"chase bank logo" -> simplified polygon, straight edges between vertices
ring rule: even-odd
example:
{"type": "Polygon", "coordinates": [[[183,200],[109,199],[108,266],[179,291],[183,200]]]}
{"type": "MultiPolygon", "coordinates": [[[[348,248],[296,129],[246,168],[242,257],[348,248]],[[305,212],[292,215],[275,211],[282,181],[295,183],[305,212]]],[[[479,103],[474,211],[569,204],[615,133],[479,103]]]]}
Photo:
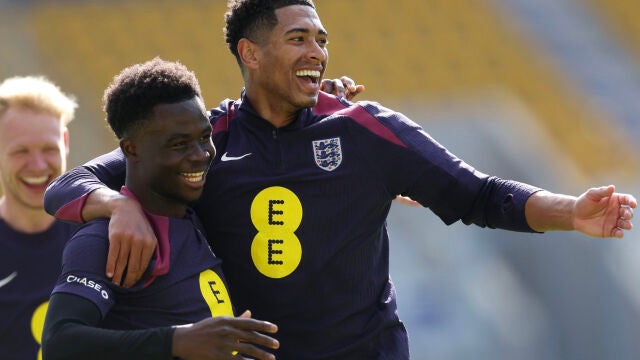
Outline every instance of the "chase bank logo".
{"type": "Polygon", "coordinates": [[[105,300],[109,300],[109,294],[106,290],[104,286],[99,283],[89,279],[85,277],[80,277],[73,275],[69,275],[66,279],[66,283],[72,283],[81,285],[94,290],[100,294],[105,300]]]}
{"type": "Polygon", "coordinates": [[[342,153],[340,137],[320,140],[316,140],[312,141],[315,162],[317,166],[326,171],[333,171],[341,164],[343,156],[342,153]]]}

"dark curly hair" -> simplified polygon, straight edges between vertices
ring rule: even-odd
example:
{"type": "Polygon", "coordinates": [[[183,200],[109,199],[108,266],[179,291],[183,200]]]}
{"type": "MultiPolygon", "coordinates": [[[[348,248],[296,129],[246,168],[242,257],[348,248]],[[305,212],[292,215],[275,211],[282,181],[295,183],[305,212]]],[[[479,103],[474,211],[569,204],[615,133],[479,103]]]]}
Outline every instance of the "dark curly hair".
{"type": "Polygon", "coordinates": [[[315,9],[315,6],[312,0],[228,0],[227,5],[228,9],[224,16],[225,18],[225,26],[224,30],[226,41],[232,54],[236,57],[238,64],[242,64],[237,50],[237,46],[240,39],[246,38],[255,42],[262,40],[258,38],[259,34],[268,33],[277,25],[277,19],[275,10],[288,6],[297,5],[302,5],[309,6],[315,9]]]}
{"type": "Polygon", "coordinates": [[[105,91],[103,99],[107,122],[119,139],[129,136],[131,131],[140,126],[152,113],[154,106],[160,104],[175,103],[191,99],[196,96],[201,98],[200,86],[194,73],[190,71],[182,64],[178,62],[169,62],[157,57],[149,61],[133,65],[122,70],[119,74],[115,76],[112,82],[105,91]]]}

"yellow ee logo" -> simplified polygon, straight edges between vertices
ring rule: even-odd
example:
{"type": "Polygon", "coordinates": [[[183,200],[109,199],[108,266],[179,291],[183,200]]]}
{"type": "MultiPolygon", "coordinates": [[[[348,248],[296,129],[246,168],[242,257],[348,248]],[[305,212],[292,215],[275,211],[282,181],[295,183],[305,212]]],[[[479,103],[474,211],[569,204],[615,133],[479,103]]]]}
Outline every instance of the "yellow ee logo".
{"type": "Polygon", "coordinates": [[[204,299],[208,305],[212,315],[212,317],[221,316],[234,316],[232,305],[227,289],[223,281],[217,273],[208,269],[200,272],[199,281],[200,289],[204,299]]]}
{"type": "Polygon", "coordinates": [[[295,233],[300,225],[302,218],[302,205],[298,197],[291,191],[283,187],[276,186],[265,189],[256,195],[252,203],[250,212],[252,223],[258,231],[253,240],[251,247],[251,253],[254,264],[260,273],[271,278],[282,278],[291,274],[299,265],[302,255],[301,243],[295,233]]]}
{"type": "MultiPolygon", "coordinates": [[[[41,345],[43,329],[46,314],[48,307],[49,302],[47,301],[37,307],[32,316],[31,321],[31,328],[32,334],[37,343],[41,345]]],[[[41,347],[38,351],[37,358],[38,360],[42,360],[42,351],[41,347]]]]}

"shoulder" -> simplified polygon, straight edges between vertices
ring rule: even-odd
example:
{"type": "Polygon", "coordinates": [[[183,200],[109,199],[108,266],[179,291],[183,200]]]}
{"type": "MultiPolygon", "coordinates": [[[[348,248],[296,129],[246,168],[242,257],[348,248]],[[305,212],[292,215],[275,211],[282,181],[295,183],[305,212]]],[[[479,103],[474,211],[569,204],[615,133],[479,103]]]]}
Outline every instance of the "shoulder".
{"type": "Polygon", "coordinates": [[[364,101],[352,102],[340,97],[322,92],[320,92],[318,98],[318,102],[312,109],[313,113],[322,117],[339,116],[346,116],[355,120],[366,121],[365,119],[369,119],[381,121],[393,121],[399,119],[406,119],[405,116],[398,112],[383,106],[377,102],[373,101],[364,101]]]}
{"type": "Polygon", "coordinates": [[[402,135],[409,130],[421,130],[420,126],[415,123],[401,113],[387,108],[376,102],[370,101],[361,101],[354,103],[349,103],[349,106],[337,110],[330,114],[325,120],[342,121],[346,121],[345,117],[353,123],[357,124],[359,129],[392,143],[403,147],[407,147],[402,135]]]}
{"type": "Polygon", "coordinates": [[[109,219],[94,219],[78,227],[73,235],[67,243],[64,253],[64,258],[73,259],[77,257],[95,256],[98,257],[104,255],[106,260],[106,255],[109,246],[108,231],[109,219]]]}
{"type": "Polygon", "coordinates": [[[235,118],[238,101],[237,100],[225,99],[220,103],[218,107],[209,110],[209,118],[214,134],[226,131],[229,129],[229,125],[231,121],[235,118]]]}
{"type": "Polygon", "coordinates": [[[108,219],[97,219],[88,222],[79,227],[73,236],[67,242],[64,248],[62,259],[63,273],[73,271],[86,271],[98,274],[102,274],[105,269],[109,246],[108,231],[108,219]]]}
{"type": "Polygon", "coordinates": [[[56,220],[53,225],[52,228],[53,231],[60,234],[66,234],[70,237],[73,234],[80,228],[82,227],[82,224],[73,223],[67,222],[60,220],[56,220]]]}
{"type": "Polygon", "coordinates": [[[330,115],[349,107],[354,104],[347,100],[321,91],[318,95],[318,100],[316,104],[312,109],[313,113],[319,115],[330,115]]]}

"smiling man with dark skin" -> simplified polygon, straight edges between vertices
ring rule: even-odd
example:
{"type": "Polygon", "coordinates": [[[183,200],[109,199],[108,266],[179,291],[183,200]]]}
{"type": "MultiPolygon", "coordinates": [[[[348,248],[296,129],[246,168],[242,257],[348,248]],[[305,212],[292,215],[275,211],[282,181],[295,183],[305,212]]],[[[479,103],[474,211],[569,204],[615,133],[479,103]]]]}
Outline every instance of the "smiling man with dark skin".
{"type": "Polygon", "coordinates": [[[254,345],[272,349],[278,346],[277,341],[258,332],[274,333],[277,329],[275,325],[250,318],[249,311],[236,318],[219,262],[210,249],[198,220],[188,206],[200,197],[215,149],[211,141],[211,129],[196,77],[179,63],[172,63],[157,59],[124,69],[105,92],[105,108],[108,123],[120,141],[120,148],[126,157],[127,171],[125,185],[119,193],[141,204],[160,241],[146,275],[130,289],[115,285],[103,275],[108,249],[108,219],[96,219],[83,226],[69,241],[64,250],[61,275],[51,297],[43,337],[43,355],[48,359],[114,359],[209,359],[214,360],[235,359],[238,352],[262,360],[274,359],[273,355],[254,345]]]}
{"type": "MultiPolygon", "coordinates": [[[[632,226],[633,209],[638,205],[633,195],[616,193],[613,185],[588,189],[579,196],[556,194],[524,183],[483,174],[451,153],[406,116],[371,101],[352,102],[320,92],[321,80],[328,62],[328,35],[311,0],[229,0],[225,32],[229,48],[238,61],[245,87],[240,100],[226,100],[211,111],[212,137],[218,153],[212,164],[202,196],[194,208],[202,220],[214,252],[224,260],[223,266],[236,306],[250,308],[257,317],[277,323],[280,347],[275,353],[278,359],[293,360],[341,359],[398,360],[409,359],[408,335],[397,313],[395,289],[389,275],[389,242],[386,220],[392,201],[398,193],[409,197],[435,213],[448,225],[458,221],[483,227],[528,232],[574,230],[593,237],[622,237],[632,226]]],[[[100,183],[116,184],[126,171],[122,155],[116,152],[100,163],[109,169],[80,167],[58,180],[47,193],[49,212],[74,221],[113,214],[111,238],[120,266],[128,261],[139,265],[138,254],[131,256],[128,250],[146,244],[154,236],[143,227],[130,224],[145,224],[137,208],[100,183]]]]}

